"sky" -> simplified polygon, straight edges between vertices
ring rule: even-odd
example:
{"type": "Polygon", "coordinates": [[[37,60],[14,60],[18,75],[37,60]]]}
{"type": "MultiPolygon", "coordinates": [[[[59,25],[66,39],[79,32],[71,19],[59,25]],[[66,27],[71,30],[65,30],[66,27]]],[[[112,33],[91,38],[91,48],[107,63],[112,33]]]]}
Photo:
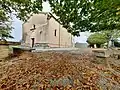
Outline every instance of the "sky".
{"type": "MultiPolygon", "coordinates": [[[[23,22],[19,20],[14,16],[13,15],[13,20],[12,25],[14,28],[12,31],[11,35],[15,38],[13,39],[8,39],[11,41],[20,41],[22,38],[22,24],[23,22]]],[[[73,43],[74,41],[74,43],[77,42],[82,43],[86,43],[87,38],[89,35],[89,34],[87,31],[86,33],[82,32],[81,34],[80,32],[80,37],[74,37],[73,43]]],[[[44,2],[43,5],[43,12],[50,12],[51,8],[50,10],[50,5],[46,2],[44,2]]]]}

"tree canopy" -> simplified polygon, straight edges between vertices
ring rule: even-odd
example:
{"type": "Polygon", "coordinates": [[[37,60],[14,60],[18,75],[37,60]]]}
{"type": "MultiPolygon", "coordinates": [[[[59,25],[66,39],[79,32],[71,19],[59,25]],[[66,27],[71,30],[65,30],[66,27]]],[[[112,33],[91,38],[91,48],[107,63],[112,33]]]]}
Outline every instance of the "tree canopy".
{"type": "Polygon", "coordinates": [[[5,11],[4,12],[5,17],[6,16],[10,14],[10,13],[14,13],[19,19],[24,21],[33,13],[39,13],[42,9],[42,4],[43,0],[0,0],[0,4],[1,10],[5,11]]]}
{"type": "Polygon", "coordinates": [[[106,43],[108,47],[110,41],[114,41],[117,45],[118,41],[117,40],[120,36],[120,30],[113,30],[112,32],[108,30],[104,31],[98,32],[92,34],[88,37],[87,42],[91,45],[97,44],[97,45],[101,46],[101,45],[106,43]]]}
{"type": "Polygon", "coordinates": [[[119,29],[120,27],[120,16],[119,14],[120,10],[119,6],[120,4],[120,0],[49,0],[50,4],[52,8],[52,12],[56,14],[59,18],[58,18],[60,22],[64,25],[65,28],[68,28],[68,31],[74,35],[79,35],[79,32],[84,31],[99,32],[97,31],[108,30],[119,29]]]}
{"type": "Polygon", "coordinates": [[[58,20],[66,29],[67,27],[68,32],[72,33],[72,35],[74,35],[79,36],[79,32],[87,31],[96,32],[104,30],[115,30],[115,29],[119,30],[120,28],[120,0],[0,0],[0,13],[3,13],[1,14],[0,15],[0,29],[4,27],[7,27],[6,31],[7,30],[12,28],[8,27],[8,24],[5,24],[6,26],[3,25],[3,23],[8,22],[10,18],[10,14],[13,13],[15,14],[17,18],[24,21],[34,13],[39,13],[42,9],[42,2],[44,1],[48,1],[51,7],[53,13],[57,15],[55,16],[58,16],[58,20]]]}
{"type": "Polygon", "coordinates": [[[92,45],[96,44],[100,45],[106,43],[107,42],[107,38],[105,34],[99,33],[96,33],[92,34],[88,37],[87,42],[92,45]]]}

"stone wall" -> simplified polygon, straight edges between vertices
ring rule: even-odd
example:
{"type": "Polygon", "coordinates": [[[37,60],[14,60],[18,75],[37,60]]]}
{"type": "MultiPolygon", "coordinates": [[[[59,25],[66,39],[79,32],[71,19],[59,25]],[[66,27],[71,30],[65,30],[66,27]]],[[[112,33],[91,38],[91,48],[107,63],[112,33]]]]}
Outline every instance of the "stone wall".
{"type": "Polygon", "coordinates": [[[7,57],[9,53],[9,45],[0,45],[0,61],[4,59],[3,58],[7,57]]]}
{"type": "Polygon", "coordinates": [[[16,46],[20,45],[20,42],[12,42],[8,41],[10,42],[4,41],[0,41],[0,61],[4,59],[3,58],[7,57],[10,52],[11,54],[12,50],[12,46],[16,46]]]}

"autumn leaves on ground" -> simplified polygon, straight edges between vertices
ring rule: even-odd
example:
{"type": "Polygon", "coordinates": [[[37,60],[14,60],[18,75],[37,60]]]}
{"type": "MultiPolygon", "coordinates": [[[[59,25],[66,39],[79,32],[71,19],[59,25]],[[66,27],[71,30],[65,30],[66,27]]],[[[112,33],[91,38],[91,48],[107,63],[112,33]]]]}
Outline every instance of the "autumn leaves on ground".
{"type": "MultiPolygon", "coordinates": [[[[0,90],[120,90],[120,63],[117,62],[117,60],[108,59],[106,62],[107,63],[96,63],[96,59],[97,60],[93,55],[87,54],[77,54],[65,52],[44,52],[40,53],[24,53],[22,54],[18,57],[14,57],[10,60],[6,60],[6,61],[0,63],[0,90]]],[[[102,60],[103,62],[106,60],[102,60]]]]}

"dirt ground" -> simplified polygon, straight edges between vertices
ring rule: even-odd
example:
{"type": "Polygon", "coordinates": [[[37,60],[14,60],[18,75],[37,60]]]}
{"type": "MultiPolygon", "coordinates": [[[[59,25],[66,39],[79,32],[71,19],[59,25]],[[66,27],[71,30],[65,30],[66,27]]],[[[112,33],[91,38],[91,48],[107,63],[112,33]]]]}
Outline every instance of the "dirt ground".
{"type": "Polygon", "coordinates": [[[20,56],[8,58],[4,62],[0,62],[0,90],[120,90],[120,60],[116,60],[111,58],[103,59],[105,58],[97,58],[90,54],[84,53],[86,54],[79,54],[64,52],[42,52],[40,53],[22,53],[20,56]]]}

